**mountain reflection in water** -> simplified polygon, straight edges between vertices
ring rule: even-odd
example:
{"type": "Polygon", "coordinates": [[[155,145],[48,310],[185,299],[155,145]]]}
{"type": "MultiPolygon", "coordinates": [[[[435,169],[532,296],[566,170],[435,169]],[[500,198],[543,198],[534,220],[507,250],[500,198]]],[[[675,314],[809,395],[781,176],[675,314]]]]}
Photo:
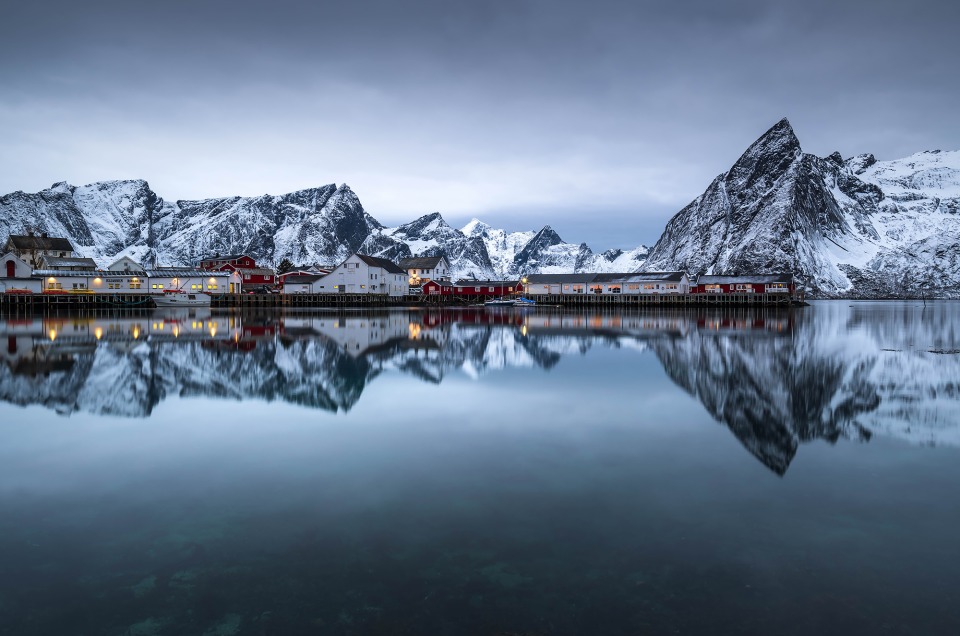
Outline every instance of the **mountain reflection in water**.
{"type": "Polygon", "coordinates": [[[822,303],[800,310],[662,310],[615,313],[464,309],[358,312],[217,314],[205,309],[159,311],[143,316],[0,319],[0,399],[19,405],[40,404],[65,415],[76,411],[145,418],[168,396],[276,400],[332,411],[350,411],[368,385],[383,372],[394,371],[437,384],[456,371],[478,379],[493,371],[508,368],[552,369],[566,357],[600,347],[654,353],[673,382],[695,397],[716,420],[726,425],[750,453],[776,474],[785,474],[801,442],[844,438],[867,440],[877,432],[927,444],[960,444],[960,335],[956,303],[822,303]]]}

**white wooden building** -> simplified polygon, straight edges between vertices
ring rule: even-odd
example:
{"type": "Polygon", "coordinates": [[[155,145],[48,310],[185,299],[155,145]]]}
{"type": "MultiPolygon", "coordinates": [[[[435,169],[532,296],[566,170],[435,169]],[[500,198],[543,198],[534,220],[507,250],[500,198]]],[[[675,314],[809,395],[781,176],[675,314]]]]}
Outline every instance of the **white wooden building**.
{"type": "Polygon", "coordinates": [[[26,292],[39,293],[42,289],[42,280],[32,277],[32,269],[27,262],[10,252],[0,258],[0,293],[26,292]]]}
{"type": "Polygon", "coordinates": [[[547,295],[610,295],[685,294],[690,292],[690,281],[685,272],[639,272],[637,273],[592,273],[570,274],[530,274],[524,278],[525,293],[530,296],[547,295]]]}
{"type": "Polygon", "coordinates": [[[281,294],[307,294],[334,293],[333,289],[327,290],[326,286],[330,281],[323,282],[325,275],[297,272],[299,273],[284,274],[281,294]]]}
{"type": "Polygon", "coordinates": [[[143,265],[128,256],[123,256],[112,263],[106,268],[111,271],[138,272],[145,272],[143,265]]]}
{"type": "Polygon", "coordinates": [[[417,257],[402,259],[399,263],[399,267],[407,273],[409,286],[419,286],[428,280],[450,281],[451,275],[451,266],[445,255],[425,257],[417,257]]]}
{"type": "Polygon", "coordinates": [[[189,268],[159,268],[146,271],[149,283],[148,293],[157,294],[177,289],[189,292],[205,292],[213,295],[242,292],[242,281],[239,273],[235,271],[208,271],[189,268]]]}
{"type": "Polygon", "coordinates": [[[407,273],[390,260],[366,255],[353,254],[316,284],[319,288],[318,293],[373,294],[383,294],[391,296],[406,296],[409,288],[407,273]]]}

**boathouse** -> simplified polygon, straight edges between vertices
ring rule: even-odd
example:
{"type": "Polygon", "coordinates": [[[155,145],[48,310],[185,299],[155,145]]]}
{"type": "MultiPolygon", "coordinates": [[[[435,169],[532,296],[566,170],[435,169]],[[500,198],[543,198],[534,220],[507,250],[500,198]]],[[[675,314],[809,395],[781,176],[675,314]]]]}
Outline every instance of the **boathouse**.
{"type": "Polygon", "coordinates": [[[454,293],[454,284],[447,280],[429,280],[423,284],[421,290],[421,294],[427,296],[452,296],[454,293]]]}
{"type": "Polygon", "coordinates": [[[691,293],[698,294],[783,294],[792,296],[795,292],[795,284],[793,274],[779,273],[781,274],[723,275],[700,275],[695,286],[691,289],[691,293]]]}
{"type": "Polygon", "coordinates": [[[454,285],[453,295],[464,297],[494,297],[507,296],[523,292],[523,285],[519,279],[509,280],[481,280],[463,279],[457,281],[454,285]]]}
{"type": "Polygon", "coordinates": [[[158,268],[146,271],[149,282],[148,293],[157,294],[172,290],[204,292],[216,295],[228,293],[242,293],[242,283],[239,273],[235,271],[203,270],[198,270],[190,268],[158,268]]]}

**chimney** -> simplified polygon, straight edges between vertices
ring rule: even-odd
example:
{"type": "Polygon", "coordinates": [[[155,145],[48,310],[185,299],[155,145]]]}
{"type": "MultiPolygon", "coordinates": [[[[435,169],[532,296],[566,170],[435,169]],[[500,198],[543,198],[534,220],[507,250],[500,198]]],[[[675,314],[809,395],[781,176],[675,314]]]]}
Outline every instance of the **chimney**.
{"type": "Polygon", "coordinates": [[[44,238],[48,238],[48,236],[47,232],[42,232],[41,237],[44,238]]]}

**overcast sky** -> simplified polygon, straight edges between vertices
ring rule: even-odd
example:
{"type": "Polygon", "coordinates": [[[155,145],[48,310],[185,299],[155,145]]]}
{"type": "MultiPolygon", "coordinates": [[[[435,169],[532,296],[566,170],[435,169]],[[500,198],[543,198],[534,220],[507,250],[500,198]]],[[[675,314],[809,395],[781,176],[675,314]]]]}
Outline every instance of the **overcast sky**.
{"type": "Polygon", "coordinates": [[[952,1],[723,1],[511,0],[505,1],[391,0],[324,2],[166,0],[162,2],[37,0],[6,4],[0,24],[0,192],[39,190],[63,179],[77,185],[107,179],[145,178],[164,199],[283,193],[333,182],[350,184],[371,214],[390,226],[436,210],[458,227],[474,216],[513,231],[551,224],[567,242],[587,241],[596,250],[655,242],[668,219],[726,169],[753,140],[784,115],[789,117],[806,151],[818,154],[872,152],[880,159],[901,157],[923,149],[960,149],[959,2],[952,1]]]}

